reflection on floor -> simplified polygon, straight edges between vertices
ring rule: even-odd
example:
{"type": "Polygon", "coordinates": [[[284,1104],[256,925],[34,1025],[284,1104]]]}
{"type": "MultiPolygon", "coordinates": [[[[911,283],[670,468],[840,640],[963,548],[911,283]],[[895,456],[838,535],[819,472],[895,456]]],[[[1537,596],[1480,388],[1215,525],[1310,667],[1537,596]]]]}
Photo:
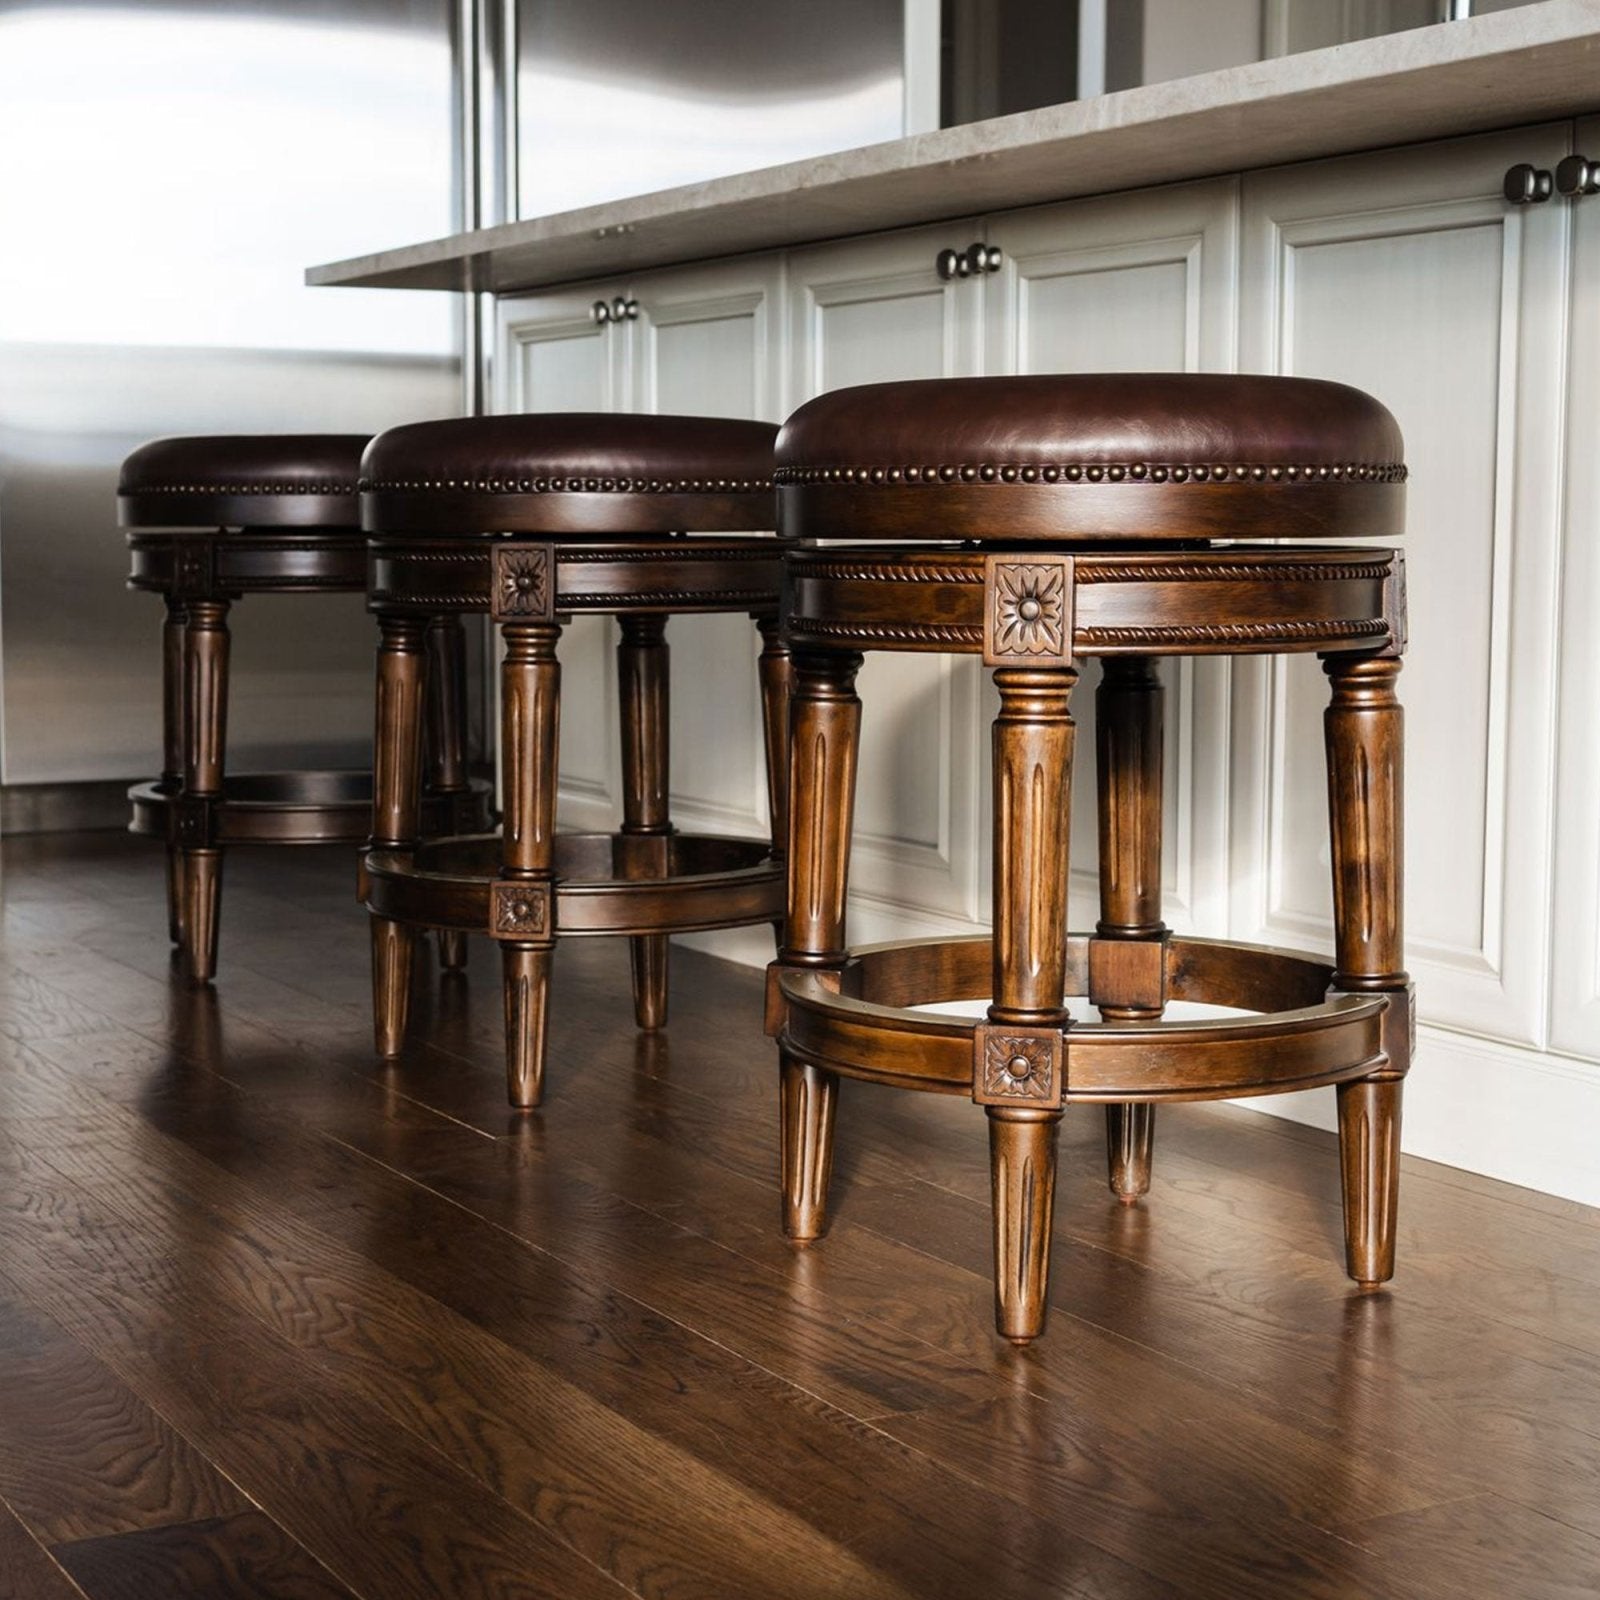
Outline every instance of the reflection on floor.
{"type": "Polygon", "coordinates": [[[677,951],[669,1033],[634,1035],[619,943],[570,944],[558,957],[550,1095],[542,1113],[517,1119],[503,1106],[496,959],[483,944],[464,982],[424,974],[413,1045],[393,1068],[369,1053],[366,936],[348,851],[230,858],[217,992],[191,995],[173,979],[164,934],[161,851],[115,835],[7,841],[0,975],[0,1597],[212,1596],[891,1597],[1573,1597],[1600,1592],[1600,1213],[1418,1162],[1404,1176],[1400,1274],[1391,1292],[1360,1296],[1341,1273],[1336,1161],[1327,1135],[1225,1107],[1163,1110],[1150,1200],[1125,1210],[1106,1192],[1099,1115],[1072,1114],[1064,1131],[1049,1331],[1032,1351],[1014,1352],[990,1328],[985,1123],[970,1103],[846,1086],[832,1234],[809,1251],[787,1247],[776,1228],[774,1054],[759,1030],[760,975],[677,951]]]}

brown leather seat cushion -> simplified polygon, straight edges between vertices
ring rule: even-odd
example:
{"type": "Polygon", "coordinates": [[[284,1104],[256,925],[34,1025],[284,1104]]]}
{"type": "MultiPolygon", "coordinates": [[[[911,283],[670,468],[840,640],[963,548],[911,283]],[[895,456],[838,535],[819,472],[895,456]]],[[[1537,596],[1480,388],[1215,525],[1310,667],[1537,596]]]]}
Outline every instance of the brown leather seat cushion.
{"type": "Polygon", "coordinates": [[[311,434],[178,437],[153,441],[132,452],[123,463],[118,488],[120,522],[127,527],[262,527],[303,526],[355,528],[359,523],[356,493],[359,465],[368,435],[311,434]]]}
{"type": "Polygon", "coordinates": [[[1393,416],[1375,399],[1347,385],[1300,378],[1186,374],[1104,374],[910,381],[848,388],[820,396],[794,412],[778,435],[775,472],[783,533],[801,537],[1190,540],[1199,538],[1396,536],[1401,530],[1405,472],[1401,434],[1393,416]]]}
{"type": "Polygon", "coordinates": [[[368,448],[361,467],[363,524],[374,533],[479,534],[490,532],[623,535],[676,531],[735,532],[771,529],[776,519],[771,456],[777,429],[771,424],[727,419],[602,413],[555,413],[437,421],[401,426],[379,435],[368,448]]]}

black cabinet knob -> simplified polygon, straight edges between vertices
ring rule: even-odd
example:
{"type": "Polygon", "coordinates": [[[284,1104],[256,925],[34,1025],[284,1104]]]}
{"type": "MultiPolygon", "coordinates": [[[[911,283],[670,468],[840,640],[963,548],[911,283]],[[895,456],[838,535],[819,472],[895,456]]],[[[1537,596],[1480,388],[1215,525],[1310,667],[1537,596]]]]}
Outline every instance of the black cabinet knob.
{"type": "Polygon", "coordinates": [[[1527,162],[1512,166],[1506,173],[1503,182],[1503,193],[1506,200],[1512,204],[1519,205],[1540,203],[1549,199],[1553,190],[1552,174],[1547,170],[1537,168],[1527,162]]]}

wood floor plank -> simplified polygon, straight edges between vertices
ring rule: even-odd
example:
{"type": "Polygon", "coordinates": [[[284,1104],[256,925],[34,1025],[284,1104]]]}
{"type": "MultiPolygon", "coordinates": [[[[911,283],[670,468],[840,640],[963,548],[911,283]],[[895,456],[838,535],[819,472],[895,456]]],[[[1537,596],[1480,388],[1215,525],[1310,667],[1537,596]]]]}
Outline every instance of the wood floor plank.
{"type": "Polygon", "coordinates": [[[136,1533],[94,1538],[57,1546],[53,1553],[90,1600],[352,1600],[352,1593],[269,1518],[254,1510],[226,1517],[152,1528],[136,1533]]]}
{"type": "MultiPolygon", "coordinates": [[[[832,1232],[811,1249],[786,1245],[776,1228],[774,1062],[758,1028],[761,976],[675,951],[671,1030],[650,1038],[632,1030],[624,945],[570,940],[557,954],[548,1102],[533,1118],[505,1109],[496,952],[477,940],[465,982],[418,962],[413,1038],[392,1066],[369,1053],[366,937],[345,851],[232,853],[222,968],[214,993],[177,983],[164,938],[162,852],[109,835],[7,842],[7,896],[0,936],[0,1287],[262,1507],[205,1514],[149,1489],[116,1409],[90,1398],[33,1515],[62,1515],[66,1549],[117,1568],[121,1548],[228,1594],[256,1537],[358,1597],[549,1593],[912,1597],[1033,1595],[1542,1600],[1586,1593],[1600,1531],[1600,1214],[1408,1159],[1403,1183],[1400,1275],[1388,1293],[1353,1294],[1342,1280],[1336,1166],[1327,1134],[1226,1108],[1165,1108],[1150,1200],[1125,1209],[1107,1195],[1099,1114],[1074,1112],[1064,1123],[1049,1334],[1025,1353],[992,1338],[986,1128],[970,1104],[848,1085],[842,1098],[832,1232]]],[[[29,1600],[81,1594],[25,1525],[0,1513],[0,1565],[30,1562],[29,1600]]],[[[0,1403],[40,1340],[0,1307],[0,1403]]],[[[40,1397],[0,1439],[31,1448],[53,1415],[40,1397]]],[[[63,1395],[98,1393],[78,1368],[63,1395]]]]}
{"type": "MultiPolygon", "coordinates": [[[[1015,1523],[1019,1532],[984,1563],[989,1591],[997,1595],[1070,1594],[1107,1597],[1149,1593],[1148,1580],[1062,1528],[1037,1529],[1002,1497],[965,1492],[952,1505],[948,1477],[883,1435],[862,1428],[820,1401],[700,1340],[688,1339],[647,1313],[590,1364],[609,1384],[612,1401],[639,1408],[640,1363],[651,1348],[663,1399],[680,1427],[696,1397],[702,1396],[714,1415],[697,1426],[701,1441],[725,1431],[759,1441],[759,1449],[740,1458],[737,1471],[753,1480],[751,1491],[794,1505],[785,1517],[768,1517],[768,1561],[794,1541],[786,1531],[802,1515],[842,1552],[861,1542],[864,1528],[873,1529],[871,1565],[884,1567],[899,1594],[957,1593],[975,1541],[1015,1523]],[[930,1520],[923,1508],[930,1504],[944,1506],[942,1517],[930,1520]],[[616,1373],[616,1353],[624,1349],[631,1364],[616,1373]]],[[[295,1307],[290,1287],[275,1277],[253,1287],[301,1332],[326,1314],[295,1307]]],[[[99,1129],[98,1150],[123,1174],[137,1166],[138,1149],[118,1142],[128,1131],[107,1122],[99,1129]]],[[[122,1225],[131,1230],[146,1212],[163,1210],[167,1203],[145,1186],[123,1183],[122,1225]]],[[[231,1263],[217,1258],[225,1242],[217,1238],[204,1254],[207,1284],[225,1307],[231,1263]]],[[[853,1554],[838,1592],[872,1594],[889,1591],[853,1554]]],[[[233,1228],[244,1231],[260,1281],[261,1248],[247,1207],[236,1202],[229,1212],[233,1228]]],[[[667,1576],[658,1552],[647,1573],[634,1559],[634,1576],[650,1576],[650,1593],[679,1591],[653,1585],[667,1576]]],[[[552,1508],[566,1533],[585,1518],[581,1504],[552,1508]]],[[[403,1216],[388,1219],[399,1226],[409,1254],[418,1248],[418,1235],[403,1216]]],[[[449,1405],[446,1387],[436,1369],[432,1374],[433,1405],[449,1405]]],[[[362,1338],[372,1340],[377,1308],[363,1303],[362,1338]]],[[[818,1561],[809,1571],[814,1578],[842,1565],[838,1558],[818,1561]]],[[[693,1479],[682,1473],[674,1485],[681,1505],[693,1479]]],[[[722,1497],[714,1494],[702,1515],[721,1516],[722,1497]]],[[[76,1147],[45,1150],[51,1161],[78,1153],[76,1147]]],[[[513,1326],[520,1335],[530,1318],[524,1304],[513,1326]]],[[[182,1294],[181,1280],[163,1285],[167,1296],[182,1294]]],[[[504,1265],[492,1268],[491,1281],[505,1282],[504,1265]]],[[[584,1359],[590,1349],[569,1349],[566,1356],[584,1359]]],[[[441,1252],[453,1252],[459,1240],[441,1241],[441,1252]]],[[[319,1282],[332,1275],[331,1263],[316,1273],[319,1282]]],[[[729,1530],[712,1528],[731,1545],[729,1530]]],[[[583,1344],[594,1346],[592,1326],[583,1344]]],[[[704,1592],[691,1583],[684,1594],[704,1592]]]]}
{"type": "Polygon", "coordinates": [[[1401,1513],[1345,1528],[1345,1535],[1380,1560],[1385,1570],[1438,1600],[1455,1600],[1464,1595],[1488,1592],[1514,1593],[1522,1600],[1592,1600],[1600,1591],[1600,1540],[1519,1504],[1490,1495],[1448,1502],[1422,1511],[1401,1513]]]}
{"type": "Polygon", "coordinates": [[[29,1175],[29,1191],[20,1210],[0,1214],[0,1284],[41,1307],[202,1448],[269,1516],[358,1593],[445,1600],[508,1595],[567,1600],[627,1593],[570,1550],[483,1493],[475,1481],[325,1379],[290,1347],[219,1306],[207,1283],[208,1261],[185,1253],[176,1236],[159,1240],[106,1214],[104,1207],[41,1162],[29,1175]]]}
{"type": "MultiPolygon", "coordinates": [[[[1089,1537],[1191,1595],[1227,1600],[1278,1600],[1285,1595],[1321,1600],[1380,1594],[1390,1600],[1423,1592],[1380,1557],[1286,1514],[1263,1484],[1232,1472],[1219,1451],[1196,1452],[1194,1438],[1146,1440],[1144,1450],[1129,1451],[1127,1436],[1109,1436],[1062,1403],[1025,1392],[984,1406],[886,1420],[885,1429],[979,1482],[1006,1482],[1024,1506],[1065,1518],[1089,1537]]],[[[1500,1593],[1497,1563],[1480,1570],[1488,1593],[1500,1593]]]]}
{"type": "Polygon", "coordinates": [[[46,1545],[231,1514],[248,1508],[249,1502],[189,1443],[126,1388],[106,1368],[53,1325],[8,1297],[0,1295],[0,1493],[38,1540],[46,1545]]]}
{"type": "Polygon", "coordinates": [[[83,1591],[34,1537],[4,1502],[0,1499],[0,1600],[88,1600],[83,1591]]]}

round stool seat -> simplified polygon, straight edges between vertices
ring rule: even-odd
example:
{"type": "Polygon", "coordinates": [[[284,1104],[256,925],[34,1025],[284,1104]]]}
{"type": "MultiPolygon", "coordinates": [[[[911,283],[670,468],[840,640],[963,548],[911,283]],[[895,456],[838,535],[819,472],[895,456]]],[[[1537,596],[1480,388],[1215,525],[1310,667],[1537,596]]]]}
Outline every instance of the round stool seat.
{"type": "Polygon", "coordinates": [[[355,496],[361,456],[368,435],[304,435],[205,436],[162,439],[143,445],[124,460],[118,486],[119,521],[125,527],[172,528],[258,528],[313,527],[353,529],[359,526],[355,496]]]}
{"type": "MultiPolygon", "coordinates": [[[[371,771],[225,772],[230,608],[243,598],[264,595],[363,592],[367,577],[366,541],[358,521],[357,482],[366,433],[177,437],[144,444],[125,459],[118,484],[118,509],[130,555],[129,587],[163,595],[167,607],[163,633],[163,768],[159,777],[131,787],[131,831],[168,841],[169,933],[191,978],[204,984],[215,975],[223,850],[234,845],[356,843],[371,833],[373,783],[371,771]]],[[[430,710],[432,768],[419,811],[419,832],[428,835],[483,827],[493,815],[491,785],[465,772],[465,643],[458,620],[445,619],[429,631],[440,689],[430,710]]]]}
{"type": "Polygon", "coordinates": [[[823,394],[790,417],[775,446],[780,534],[819,543],[786,551],[782,626],[794,654],[786,913],[782,947],[769,973],[767,1028],[778,1041],[784,1228],[793,1240],[815,1241],[824,1230],[839,1079],[969,1095],[989,1121],[997,1330],[1020,1344],[1041,1332],[1046,1308],[1057,1123],[1075,1103],[1105,1104],[1109,1188],[1129,1205],[1149,1190],[1157,1104],[1333,1085],[1338,1102],[1348,1274],[1367,1288],[1393,1275],[1401,1091],[1412,1053],[1412,989],[1402,961],[1402,715],[1395,687],[1405,643],[1404,567],[1398,550],[1367,542],[1401,534],[1405,475],[1399,426],[1375,399],[1339,384],[1288,378],[1181,375],[1059,376],[889,383],[823,394]],[[1172,933],[1163,920],[1163,657],[1320,654],[1332,691],[1325,716],[1335,957],[1172,933]],[[854,684],[867,652],[971,653],[992,670],[992,934],[853,947],[845,933],[862,711],[854,684]],[[1084,658],[1100,659],[1094,708],[1099,914],[1090,931],[1068,934],[1075,730],[1070,700],[1084,658]]]}
{"type": "Polygon", "coordinates": [[[377,787],[372,844],[363,857],[361,897],[372,915],[375,1034],[380,1055],[400,1053],[408,1014],[412,940],[420,928],[485,933],[500,945],[507,1008],[506,1061],[510,1102],[524,1109],[540,1103],[548,1036],[547,1001],[555,943],[572,935],[618,934],[630,939],[636,1021],[647,1030],[665,1025],[670,935],[777,922],[784,908],[784,772],[790,663],[777,623],[784,545],[772,535],[776,510],[771,478],[774,425],[728,419],[598,413],[559,413],[447,420],[399,427],[375,438],[362,461],[361,504],[370,560],[369,607],[380,620],[377,787]],[[678,831],[668,817],[668,619],[684,613],[747,614],[756,624],[770,831],[763,840],[678,831]],[[438,612],[486,614],[502,630],[501,700],[505,825],[501,833],[421,841],[415,800],[422,676],[419,617],[438,612]],[[557,641],[570,618],[596,613],[617,618],[618,729],[622,748],[622,827],[614,833],[555,833],[560,685],[557,641]]]}
{"type": "Polygon", "coordinates": [[[800,538],[1195,541],[1216,538],[1398,537],[1402,527],[1405,475],[1400,430],[1388,409],[1361,391],[1333,382],[1285,377],[1184,374],[1112,374],[906,381],[849,388],[822,395],[794,412],[778,436],[775,460],[782,532],[800,538]]]}
{"type": "Polygon", "coordinates": [[[776,428],[770,424],[729,419],[598,413],[559,413],[445,420],[398,427],[375,438],[361,465],[363,523],[371,532],[477,534],[488,531],[560,534],[651,534],[680,531],[733,532],[773,526],[772,457],[776,428]]]}

